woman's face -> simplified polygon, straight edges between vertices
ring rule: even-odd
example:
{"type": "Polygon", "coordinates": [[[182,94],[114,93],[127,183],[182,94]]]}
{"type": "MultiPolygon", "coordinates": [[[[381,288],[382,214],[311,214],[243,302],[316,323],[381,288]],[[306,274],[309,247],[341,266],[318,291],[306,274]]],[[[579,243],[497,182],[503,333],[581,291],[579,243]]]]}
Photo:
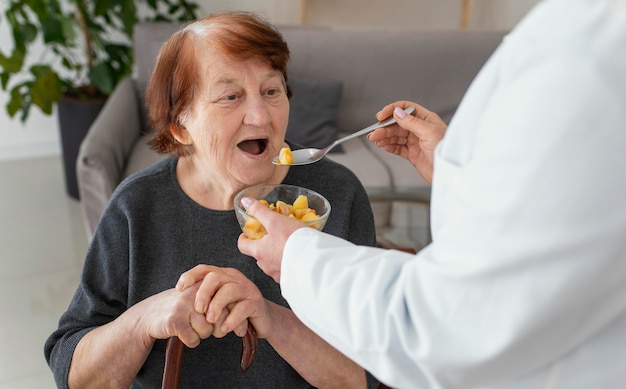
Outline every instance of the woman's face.
{"type": "Polygon", "coordinates": [[[271,161],[284,145],[284,138],[288,122],[289,106],[284,79],[281,73],[258,59],[250,59],[243,62],[227,58],[211,49],[200,51],[201,82],[189,113],[183,121],[186,132],[184,142],[193,144],[195,152],[191,157],[195,166],[207,172],[207,180],[222,179],[222,184],[235,188],[265,182],[271,178],[275,168],[271,161]]]}

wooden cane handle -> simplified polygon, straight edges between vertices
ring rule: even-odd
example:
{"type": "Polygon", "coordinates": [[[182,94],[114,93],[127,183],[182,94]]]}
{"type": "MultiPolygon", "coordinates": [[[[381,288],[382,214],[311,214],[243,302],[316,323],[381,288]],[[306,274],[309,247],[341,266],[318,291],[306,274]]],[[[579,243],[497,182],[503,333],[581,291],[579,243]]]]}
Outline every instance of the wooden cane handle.
{"type": "MultiPolygon", "coordinates": [[[[185,347],[178,337],[172,337],[167,340],[166,349],[166,359],[163,376],[162,389],[178,389],[179,387],[183,353],[185,347]]],[[[246,372],[254,361],[256,354],[256,350],[258,342],[256,331],[253,326],[249,323],[247,332],[242,339],[242,348],[241,367],[242,371],[246,372]]],[[[376,389],[392,389],[381,382],[376,389]]]]}
{"type": "Polygon", "coordinates": [[[242,338],[242,353],[240,365],[241,368],[244,373],[247,371],[252,364],[255,358],[258,341],[256,331],[252,324],[248,322],[248,329],[246,333],[242,338]]]}
{"type": "MultiPolygon", "coordinates": [[[[179,385],[182,365],[182,359],[185,346],[178,337],[172,337],[167,340],[166,346],[165,363],[162,385],[162,389],[178,389],[179,385]]],[[[250,322],[248,324],[248,329],[242,340],[242,353],[240,365],[243,372],[246,372],[252,364],[255,358],[258,341],[256,331],[250,322]]]]}
{"type": "Polygon", "coordinates": [[[177,337],[172,337],[167,340],[166,346],[165,363],[162,385],[162,389],[178,389],[179,387],[183,353],[185,347],[181,340],[177,337]]]}

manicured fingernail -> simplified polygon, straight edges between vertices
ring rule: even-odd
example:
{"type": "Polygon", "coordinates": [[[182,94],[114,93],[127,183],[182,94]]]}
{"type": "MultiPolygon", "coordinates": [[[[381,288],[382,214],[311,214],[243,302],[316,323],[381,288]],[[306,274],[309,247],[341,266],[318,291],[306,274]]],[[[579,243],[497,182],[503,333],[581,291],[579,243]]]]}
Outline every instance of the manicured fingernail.
{"type": "Polygon", "coordinates": [[[402,109],[399,107],[395,107],[394,110],[394,114],[401,119],[404,119],[406,116],[406,112],[402,109]]]}
{"type": "Polygon", "coordinates": [[[209,311],[207,314],[207,321],[210,323],[214,323],[215,321],[215,313],[213,311],[209,311]]]}
{"type": "Polygon", "coordinates": [[[243,197],[241,200],[241,204],[247,209],[253,204],[253,199],[247,197],[243,197]]]}

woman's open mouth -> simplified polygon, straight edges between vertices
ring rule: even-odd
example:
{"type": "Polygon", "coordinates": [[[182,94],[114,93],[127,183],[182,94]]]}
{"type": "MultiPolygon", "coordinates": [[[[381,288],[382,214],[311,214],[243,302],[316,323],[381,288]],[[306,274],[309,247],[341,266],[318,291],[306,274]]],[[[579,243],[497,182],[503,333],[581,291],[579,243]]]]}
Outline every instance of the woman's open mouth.
{"type": "Polygon", "coordinates": [[[243,141],[237,145],[240,149],[246,153],[253,155],[261,155],[267,149],[268,143],[268,139],[253,139],[249,140],[243,141]]]}

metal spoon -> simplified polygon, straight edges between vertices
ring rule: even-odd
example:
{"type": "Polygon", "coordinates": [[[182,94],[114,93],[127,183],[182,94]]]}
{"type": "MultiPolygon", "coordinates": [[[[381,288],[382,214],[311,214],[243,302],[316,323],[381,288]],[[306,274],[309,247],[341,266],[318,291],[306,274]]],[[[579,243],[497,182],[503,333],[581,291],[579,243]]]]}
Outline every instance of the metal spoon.
{"type": "MultiPolygon", "coordinates": [[[[309,148],[294,150],[292,152],[294,160],[290,165],[303,165],[313,163],[318,161],[328,153],[333,148],[341,143],[359,136],[367,134],[375,129],[388,126],[396,122],[395,118],[391,117],[391,118],[381,122],[376,123],[361,130],[339,139],[338,139],[323,149],[309,148]]],[[[415,106],[409,106],[404,111],[409,115],[415,110],[415,106]]],[[[282,166],[277,155],[272,161],[273,164],[282,166]]]]}

